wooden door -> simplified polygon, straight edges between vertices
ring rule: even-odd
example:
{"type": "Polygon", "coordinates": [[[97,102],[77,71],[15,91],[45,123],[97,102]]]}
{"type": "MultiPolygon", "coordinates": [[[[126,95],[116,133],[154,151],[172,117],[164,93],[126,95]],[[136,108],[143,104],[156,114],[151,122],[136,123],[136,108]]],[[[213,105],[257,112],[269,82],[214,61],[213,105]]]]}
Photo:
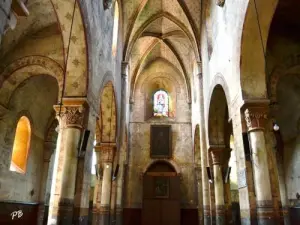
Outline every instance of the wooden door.
{"type": "Polygon", "coordinates": [[[151,176],[145,175],[143,185],[143,198],[142,221],[142,225],[180,225],[180,182],[178,176],[169,177],[151,176]],[[164,187],[164,182],[169,184],[168,185],[167,189],[160,190],[158,185],[159,183],[163,189],[164,187]]]}

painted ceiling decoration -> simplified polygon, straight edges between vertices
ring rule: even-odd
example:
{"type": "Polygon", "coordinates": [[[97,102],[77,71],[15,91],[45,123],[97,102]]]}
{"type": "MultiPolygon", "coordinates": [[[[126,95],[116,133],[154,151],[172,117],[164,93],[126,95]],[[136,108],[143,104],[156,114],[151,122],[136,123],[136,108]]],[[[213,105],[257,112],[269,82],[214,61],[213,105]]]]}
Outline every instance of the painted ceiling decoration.
{"type": "MultiPolygon", "coordinates": [[[[26,3],[27,8],[30,13],[28,17],[19,17],[17,27],[13,30],[9,30],[3,38],[0,51],[0,57],[4,59],[10,58],[5,55],[13,51],[21,41],[41,31],[46,35],[50,33],[45,30],[54,26],[59,28],[59,35],[61,35],[63,47],[63,53],[59,53],[65,59],[63,67],[66,67],[66,84],[64,94],[64,96],[86,96],[87,92],[87,50],[85,34],[85,29],[80,7],[79,1],[75,0],[31,0],[26,3]],[[66,55],[69,49],[69,53],[68,62],[66,62],[66,55]]],[[[12,62],[2,62],[7,65],[12,62]]]]}
{"type": "Polygon", "coordinates": [[[115,143],[116,141],[116,109],[115,96],[113,84],[109,81],[104,87],[101,96],[100,104],[101,120],[101,125],[99,126],[101,130],[101,143],[115,143]]]}
{"type": "Polygon", "coordinates": [[[155,61],[164,59],[167,64],[171,64],[182,76],[188,93],[188,101],[191,101],[191,94],[192,76],[193,72],[191,62],[200,62],[199,36],[200,32],[201,5],[200,1],[192,0],[133,0],[133,1],[123,1],[124,17],[123,34],[125,42],[124,44],[123,61],[130,62],[130,73],[131,99],[132,99],[137,81],[145,69],[152,66],[155,61]]]}

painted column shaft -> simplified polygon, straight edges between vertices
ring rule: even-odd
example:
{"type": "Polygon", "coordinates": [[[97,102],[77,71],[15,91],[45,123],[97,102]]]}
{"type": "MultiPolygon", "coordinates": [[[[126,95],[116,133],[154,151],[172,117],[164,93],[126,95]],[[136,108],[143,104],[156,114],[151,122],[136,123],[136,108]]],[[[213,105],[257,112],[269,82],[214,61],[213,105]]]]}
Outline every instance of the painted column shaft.
{"type": "Polygon", "coordinates": [[[103,166],[103,175],[102,188],[101,195],[100,214],[100,225],[108,225],[109,223],[110,202],[111,198],[111,189],[112,183],[111,185],[112,177],[112,163],[110,162],[106,162],[103,166]]]}
{"type": "Polygon", "coordinates": [[[55,160],[55,169],[56,173],[55,180],[53,180],[53,185],[51,190],[51,194],[49,208],[48,225],[60,224],[67,225],[72,224],[73,210],[73,205],[75,188],[77,165],[77,157],[78,145],[80,137],[80,130],[76,128],[65,128],[60,131],[62,136],[60,142],[57,156],[55,160]]]}
{"type": "Polygon", "coordinates": [[[223,157],[221,156],[224,154],[225,148],[216,148],[212,147],[214,148],[210,148],[211,156],[212,156],[212,160],[214,175],[214,189],[215,199],[216,219],[216,225],[224,225],[225,223],[225,212],[224,208],[225,202],[224,193],[223,176],[222,169],[221,165],[223,157]]]}
{"type": "Polygon", "coordinates": [[[57,148],[55,156],[53,178],[51,190],[50,202],[49,206],[48,225],[71,225],[73,221],[74,198],[76,181],[78,149],[83,121],[85,108],[83,107],[83,103],[85,103],[85,99],[69,99],[68,105],[64,106],[54,106],[59,118],[59,129],[60,127],[57,143],[57,148]]]}
{"type": "Polygon", "coordinates": [[[250,137],[252,149],[252,155],[254,175],[255,186],[256,196],[257,201],[261,201],[268,200],[272,201],[272,196],[270,184],[270,177],[268,171],[267,173],[268,169],[267,154],[265,144],[265,139],[264,134],[262,130],[258,130],[250,132],[250,137]]]}
{"type": "Polygon", "coordinates": [[[202,171],[201,169],[202,177],[202,181],[203,207],[203,211],[204,225],[211,225],[210,207],[209,188],[209,184],[206,170],[208,163],[208,156],[206,143],[205,130],[204,106],[203,89],[203,80],[201,63],[199,63],[199,72],[198,76],[199,82],[199,92],[200,114],[200,143],[201,159],[201,163],[202,171]]]}
{"type": "Polygon", "coordinates": [[[215,195],[216,213],[216,223],[217,225],[221,225],[225,224],[224,207],[225,202],[224,201],[224,190],[222,174],[221,166],[219,165],[213,165],[214,171],[214,185],[215,195]]]}
{"type": "Polygon", "coordinates": [[[274,212],[272,194],[270,183],[270,178],[268,165],[267,152],[264,133],[264,128],[266,124],[267,120],[267,106],[268,102],[265,102],[264,105],[258,105],[252,104],[246,105],[247,109],[245,111],[245,118],[248,129],[248,133],[250,138],[250,143],[252,158],[253,178],[254,182],[256,199],[257,211],[257,217],[258,225],[271,225],[275,224],[274,217],[274,212]]]}

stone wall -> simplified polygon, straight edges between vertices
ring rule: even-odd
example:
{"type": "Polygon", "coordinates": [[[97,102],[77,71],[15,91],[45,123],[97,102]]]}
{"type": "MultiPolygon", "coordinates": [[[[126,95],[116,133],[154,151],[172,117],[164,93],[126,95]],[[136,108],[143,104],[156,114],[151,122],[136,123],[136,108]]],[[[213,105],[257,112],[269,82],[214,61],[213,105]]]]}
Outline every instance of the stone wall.
{"type": "Polygon", "coordinates": [[[40,181],[42,175],[43,163],[44,138],[48,123],[53,111],[52,107],[56,101],[58,89],[56,80],[50,76],[40,75],[29,79],[22,83],[21,87],[18,88],[11,97],[8,110],[2,118],[1,123],[0,141],[1,145],[1,182],[1,188],[0,201],[13,201],[30,203],[39,201],[40,181]],[[9,170],[11,160],[12,148],[17,121],[23,115],[28,116],[31,122],[31,126],[32,132],[31,137],[31,141],[27,163],[26,174],[20,174],[9,170]]]}
{"type": "Polygon", "coordinates": [[[1,43],[2,35],[4,34],[6,23],[7,25],[7,17],[10,13],[11,0],[6,0],[8,1],[1,1],[0,4],[0,8],[1,6],[2,10],[0,10],[0,45],[1,43]]]}
{"type": "Polygon", "coordinates": [[[175,73],[167,73],[172,69],[158,63],[154,63],[141,77],[137,84],[137,86],[130,116],[129,129],[129,139],[128,166],[125,184],[124,208],[142,208],[142,203],[143,181],[142,177],[147,168],[154,160],[150,158],[150,126],[156,124],[167,124],[171,125],[172,133],[172,157],[171,162],[177,165],[181,171],[181,208],[197,208],[197,202],[195,181],[194,158],[192,135],[191,112],[190,105],[187,100],[187,95],[182,81],[182,77],[175,73]],[[147,108],[152,109],[147,106],[147,100],[153,97],[148,93],[154,93],[156,89],[162,88],[171,92],[169,94],[176,99],[173,99],[176,113],[175,117],[171,118],[154,118],[151,114],[145,115],[147,108]],[[161,81],[162,77],[170,80],[169,82],[161,81]],[[155,85],[150,85],[152,81],[155,85]]]}

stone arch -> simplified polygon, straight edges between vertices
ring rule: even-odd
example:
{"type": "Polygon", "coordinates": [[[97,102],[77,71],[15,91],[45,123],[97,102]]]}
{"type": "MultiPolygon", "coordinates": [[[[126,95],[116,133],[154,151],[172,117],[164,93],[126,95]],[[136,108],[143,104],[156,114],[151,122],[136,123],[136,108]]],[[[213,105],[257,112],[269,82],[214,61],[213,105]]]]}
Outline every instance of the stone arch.
{"type": "Polygon", "coordinates": [[[264,52],[266,52],[266,45],[272,20],[274,14],[279,0],[257,0],[255,1],[249,1],[242,7],[245,17],[243,24],[241,36],[237,38],[241,40],[241,46],[238,50],[240,57],[240,62],[238,71],[240,71],[240,79],[243,98],[265,98],[267,93],[266,87],[265,70],[265,59],[264,52]],[[255,57],[253,57],[253,52],[257,53],[255,57]],[[258,26],[258,19],[260,23],[260,26],[258,26]],[[260,30],[262,36],[260,38],[260,30]],[[256,14],[256,7],[258,12],[256,14]]]}
{"type": "Polygon", "coordinates": [[[213,89],[209,105],[208,124],[208,133],[209,145],[212,146],[225,146],[226,142],[225,132],[226,126],[228,122],[228,107],[226,95],[222,85],[218,84],[213,88],[213,89]]]}
{"type": "Polygon", "coordinates": [[[181,169],[180,168],[174,160],[169,160],[159,159],[155,159],[153,160],[149,163],[147,165],[144,169],[143,172],[143,174],[147,174],[146,173],[149,169],[152,166],[157,163],[164,163],[168,164],[175,170],[178,175],[182,174],[181,173],[181,169]]]}
{"type": "MultiPolygon", "coordinates": [[[[0,96],[7,96],[4,93],[11,91],[11,93],[25,80],[35,75],[45,74],[55,77],[59,86],[58,101],[62,98],[61,97],[63,86],[63,68],[55,61],[50,58],[43,56],[27,56],[16,60],[9,65],[1,72],[0,77],[0,96]],[[18,72],[23,72],[21,77],[18,72]]],[[[2,104],[7,104],[9,100],[9,96],[8,95],[2,104]]]]}
{"type": "MultiPolygon", "coordinates": [[[[225,79],[222,74],[217,74],[214,78],[211,84],[211,89],[210,87],[209,94],[208,103],[210,104],[212,99],[213,91],[214,91],[216,86],[221,86],[224,92],[226,98],[227,106],[229,106],[231,102],[229,88],[225,79]]],[[[231,115],[229,110],[228,113],[228,117],[231,118],[231,115]]],[[[208,115],[207,113],[206,115],[208,115]]]]}
{"type": "Polygon", "coordinates": [[[277,102],[277,85],[281,77],[282,77],[286,74],[288,70],[294,68],[292,67],[300,66],[300,54],[294,54],[296,55],[292,55],[286,59],[283,63],[279,65],[274,68],[270,75],[267,83],[268,85],[268,96],[273,104],[277,102]]]}

